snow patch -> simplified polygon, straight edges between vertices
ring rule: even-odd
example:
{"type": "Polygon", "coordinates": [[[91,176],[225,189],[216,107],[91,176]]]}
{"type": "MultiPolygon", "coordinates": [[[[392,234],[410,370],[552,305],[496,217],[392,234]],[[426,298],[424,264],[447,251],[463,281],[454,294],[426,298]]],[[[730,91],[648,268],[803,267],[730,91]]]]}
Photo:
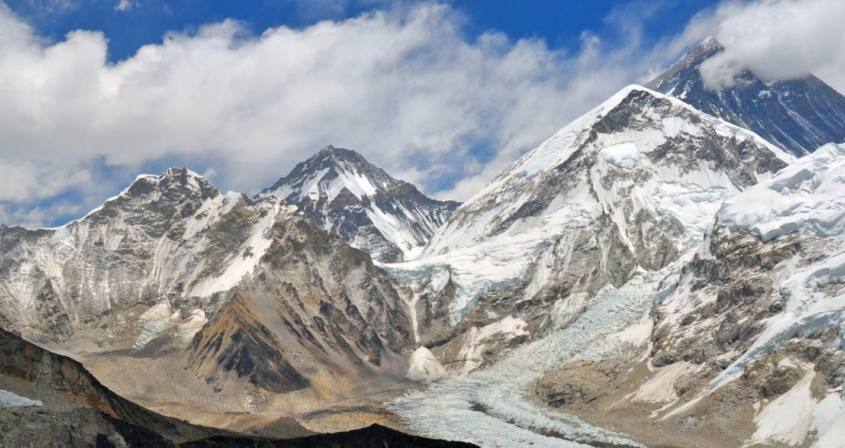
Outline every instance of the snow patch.
{"type": "Polygon", "coordinates": [[[656,403],[674,402],[678,397],[675,391],[675,384],[694,370],[694,366],[687,362],[677,362],[659,369],[658,368],[657,373],[640,386],[636,392],[629,396],[629,400],[656,403]]]}
{"type": "Polygon", "coordinates": [[[636,168],[639,164],[641,155],[637,148],[636,144],[632,142],[626,142],[612,145],[606,147],[599,152],[600,156],[604,158],[609,164],[621,169],[631,169],[636,168]]]}
{"type": "Polygon", "coordinates": [[[251,275],[254,269],[272,243],[269,233],[275,222],[280,212],[290,213],[296,208],[286,205],[282,206],[279,202],[275,202],[272,207],[253,227],[251,235],[229,262],[225,270],[218,277],[205,278],[194,286],[191,291],[190,296],[207,297],[217,292],[226,291],[234,287],[245,277],[251,275]]]}
{"type": "Polygon", "coordinates": [[[192,310],[184,320],[180,311],[174,311],[168,302],[163,301],[147,309],[138,319],[139,333],[133,344],[133,350],[141,350],[152,340],[174,329],[175,335],[183,343],[189,342],[198,331],[204,326],[207,321],[205,313],[200,309],[192,310]]]}
{"type": "Polygon", "coordinates": [[[805,440],[813,426],[814,411],[817,404],[811,393],[811,385],[815,372],[808,368],[803,377],[788,391],[767,404],[755,418],[757,429],[751,438],[749,444],[757,443],[778,442],[793,446],[801,444],[805,440]]]}
{"type": "Polygon", "coordinates": [[[638,347],[649,341],[653,328],[654,322],[651,318],[649,313],[644,313],[643,317],[637,322],[616,333],[610,335],[611,340],[614,341],[636,347],[638,347]]]}
{"type": "Polygon", "coordinates": [[[10,391],[0,389],[0,408],[5,407],[26,407],[35,406],[39,407],[43,406],[43,402],[39,400],[33,400],[16,394],[10,391]]]}
{"type": "Polygon", "coordinates": [[[484,326],[480,328],[472,327],[467,334],[467,339],[465,345],[461,348],[458,358],[466,360],[460,372],[465,375],[481,366],[483,362],[483,354],[485,347],[485,342],[494,336],[501,335],[508,339],[512,339],[519,336],[526,336],[529,334],[526,328],[526,322],[521,319],[508,316],[501,320],[484,326]]]}
{"type": "Polygon", "coordinates": [[[414,381],[427,382],[438,380],[446,374],[445,370],[437,358],[428,348],[421,346],[414,351],[411,356],[409,362],[409,368],[406,377],[414,381]]]}

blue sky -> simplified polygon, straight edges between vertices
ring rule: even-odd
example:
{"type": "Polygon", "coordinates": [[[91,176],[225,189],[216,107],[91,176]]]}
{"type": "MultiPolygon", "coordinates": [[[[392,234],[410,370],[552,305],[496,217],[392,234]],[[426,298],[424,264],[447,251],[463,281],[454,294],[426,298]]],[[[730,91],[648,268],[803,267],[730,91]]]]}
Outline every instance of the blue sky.
{"type": "MultiPolygon", "coordinates": [[[[830,44],[808,57],[802,38],[817,42],[843,31],[836,19],[806,30],[801,23],[821,23],[837,0],[806,0],[798,11],[790,0],[527,1],[467,0],[417,2],[378,0],[257,0],[253,1],[147,0],[6,0],[0,11],[0,88],[0,103],[0,224],[56,225],[81,215],[124,188],[140,172],[159,172],[169,166],[186,166],[204,174],[223,189],[254,193],[287,173],[297,163],[327,144],[353,148],[397,177],[410,181],[436,197],[465,200],[516,158],[567,123],[630,82],[645,83],[708,33],[730,36],[732,30],[762,29],[753,38],[778,43],[770,53],[750,54],[753,63],[776,76],[821,71],[845,85],[839,48],[830,44]],[[792,59],[784,62],[784,43],[795,42],[792,59]],[[777,26],[792,17],[802,20],[792,27],[777,26]],[[800,17],[805,9],[817,15],[800,17]]],[[[747,48],[761,48],[758,42],[750,42],[747,48]]]]}
{"type": "MultiPolygon", "coordinates": [[[[200,26],[229,18],[241,21],[257,34],[268,28],[280,26],[303,27],[321,20],[342,20],[365,12],[391,6],[380,1],[306,0],[254,0],[242,1],[220,0],[132,0],[124,10],[116,9],[121,0],[7,0],[5,4],[37,29],[39,34],[53,40],[60,40],[70,31],[80,29],[103,31],[109,40],[109,56],[111,60],[119,60],[133,55],[141,45],[160,42],[164,33],[171,31],[192,31],[200,26]]],[[[581,34],[586,31],[611,39],[620,38],[617,28],[607,20],[613,12],[626,9],[654,11],[644,29],[651,40],[680,32],[693,15],[719,3],[713,0],[685,0],[631,1],[607,0],[569,1],[457,0],[449,3],[466,16],[467,24],[465,31],[472,36],[491,30],[499,30],[513,38],[538,37],[544,39],[550,47],[574,49],[578,47],[581,34]]]]}

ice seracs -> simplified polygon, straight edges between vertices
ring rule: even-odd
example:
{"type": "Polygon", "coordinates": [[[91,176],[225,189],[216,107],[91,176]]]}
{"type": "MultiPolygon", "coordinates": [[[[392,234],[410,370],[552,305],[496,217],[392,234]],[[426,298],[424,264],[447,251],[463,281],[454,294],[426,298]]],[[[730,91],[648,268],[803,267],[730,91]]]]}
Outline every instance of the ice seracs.
{"type": "Polygon", "coordinates": [[[826,237],[845,234],[845,181],[842,176],[845,171],[845,145],[830,144],[818,149],[812,156],[799,159],[778,173],[776,177],[726,203],[717,216],[719,223],[733,230],[744,228],[752,230],[765,241],[787,234],[796,232],[811,236],[826,237]]]}

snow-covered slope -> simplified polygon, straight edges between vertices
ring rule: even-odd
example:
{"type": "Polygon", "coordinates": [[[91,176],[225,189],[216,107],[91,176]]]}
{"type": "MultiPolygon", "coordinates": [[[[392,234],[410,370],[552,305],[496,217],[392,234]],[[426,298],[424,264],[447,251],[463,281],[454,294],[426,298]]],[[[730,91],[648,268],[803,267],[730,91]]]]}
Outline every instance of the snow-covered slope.
{"type": "Polygon", "coordinates": [[[337,233],[353,246],[369,252],[374,259],[386,262],[407,260],[415,257],[437,228],[442,225],[458,204],[454,202],[433,200],[420,193],[413,185],[393,178],[383,170],[369,163],[359,154],[351,150],[328,146],[309,159],[297,165],[290,174],[282,178],[260,196],[274,196],[296,205],[325,230],[337,233]]]}
{"type": "Polygon", "coordinates": [[[655,307],[656,329],[652,338],[652,363],[659,366],[688,362],[702,387],[666,408],[665,418],[712,411],[712,400],[705,399],[726,389],[754,391],[745,406],[754,407],[756,428],[751,440],[760,443],[808,444],[817,447],[840,447],[845,413],[842,394],[845,373],[845,209],[845,145],[827,145],[780,171],[777,175],[728,200],[720,210],[704,244],[686,268],[675,290],[655,307]]]}
{"type": "Polygon", "coordinates": [[[575,309],[579,301],[607,283],[622,284],[636,269],[658,269],[674,259],[685,246],[699,239],[724,200],[784,166],[791,157],[749,132],[699,112],[680,101],[638,86],[630,86],[567,126],[511,166],[475,196],[460,207],[432,239],[418,260],[390,266],[399,275],[448,271],[458,290],[450,308],[455,322],[487,291],[517,286],[522,288],[512,302],[565,299],[575,309]]]}
{"type": "MultiPolygon", "coordinates": [[[[530,153],[458,210],[418,260],[389,266],[396,274],[428,279],[453,290],[454,337],[445,345],[430,344],[425,352],[449,371],[469,375],[442,379],[429,389],[397,400],[391,406],[421,433],[476,442],[486,446],[532,445],[562,447],[602,444],[688,446],[797,446],[840,447],[845,413],[842,392],[845,370],[842,335],[845,331],[843,240],[845,209],[845,147],[829,145],[804,158],[796,160],[749,132],[698,112],[683,103],[639,87],[629,87],[530,153]],[[512,349],[516,340],[475,337],[506,322],[537,339],[512,349]],[[589,417],[620,432],[608,433],[572,415],[589,417]],[[480,353],[500,360],[483,369],[480,353]],[[532,392],[558,410],[536,405],[532,392]]],[[[417,290],[437,310],[445,296],[430,294],[424,281],[417,290]]]]}
{"type": "Polygon", "coordinates": [[[796,155],[803,155],[827,143],[845,143],[845,97],[816,77],[811,75],[803,78],[765,83],[748,71],[744,74],[735,86],[719,91],[705,89],[699,70],[704,61],[724,49],[716,40],[710,38],[703,42],[682,60],[647,85],[653,89],[681,99],[698,109],[750,130],[796,155]]]}

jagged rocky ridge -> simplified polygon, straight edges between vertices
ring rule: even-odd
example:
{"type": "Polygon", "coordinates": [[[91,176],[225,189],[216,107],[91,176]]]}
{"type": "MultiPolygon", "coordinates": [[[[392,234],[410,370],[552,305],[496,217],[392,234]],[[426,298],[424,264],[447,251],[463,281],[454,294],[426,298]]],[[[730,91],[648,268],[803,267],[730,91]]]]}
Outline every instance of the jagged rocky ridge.
{"type": "Polygon", "coordinates": [[[804,155],[827,143],[845,143],[845,97],[813,75],[797,79],[766,82],[747,71],[741,75],[734,86],[720,90],[710,90],[705,87],[700,72],[701,64],[725,49],[714,38],[708,38],[682,60],[647,85],[651,89],[679,98],[699,110],[753,131],[765,139],[798,156],[804,155]]]}
{"type": "Polygon", "coordinates": [[[394,262],[406,260],[416,256],[437,228],[441,226],[459,204],[455,202],[432,200],[421,193],[411,184],[393,178],[383,170],[371,164],[360,155],[352,150],[328,146],[309,159],[299,164],[287,175],[263,192],[261,196],[275,196],[297,206],[310,218],[325,230],[338,234],[353,246],[369,252],[374,259],[385,262],[394,262]]]}

